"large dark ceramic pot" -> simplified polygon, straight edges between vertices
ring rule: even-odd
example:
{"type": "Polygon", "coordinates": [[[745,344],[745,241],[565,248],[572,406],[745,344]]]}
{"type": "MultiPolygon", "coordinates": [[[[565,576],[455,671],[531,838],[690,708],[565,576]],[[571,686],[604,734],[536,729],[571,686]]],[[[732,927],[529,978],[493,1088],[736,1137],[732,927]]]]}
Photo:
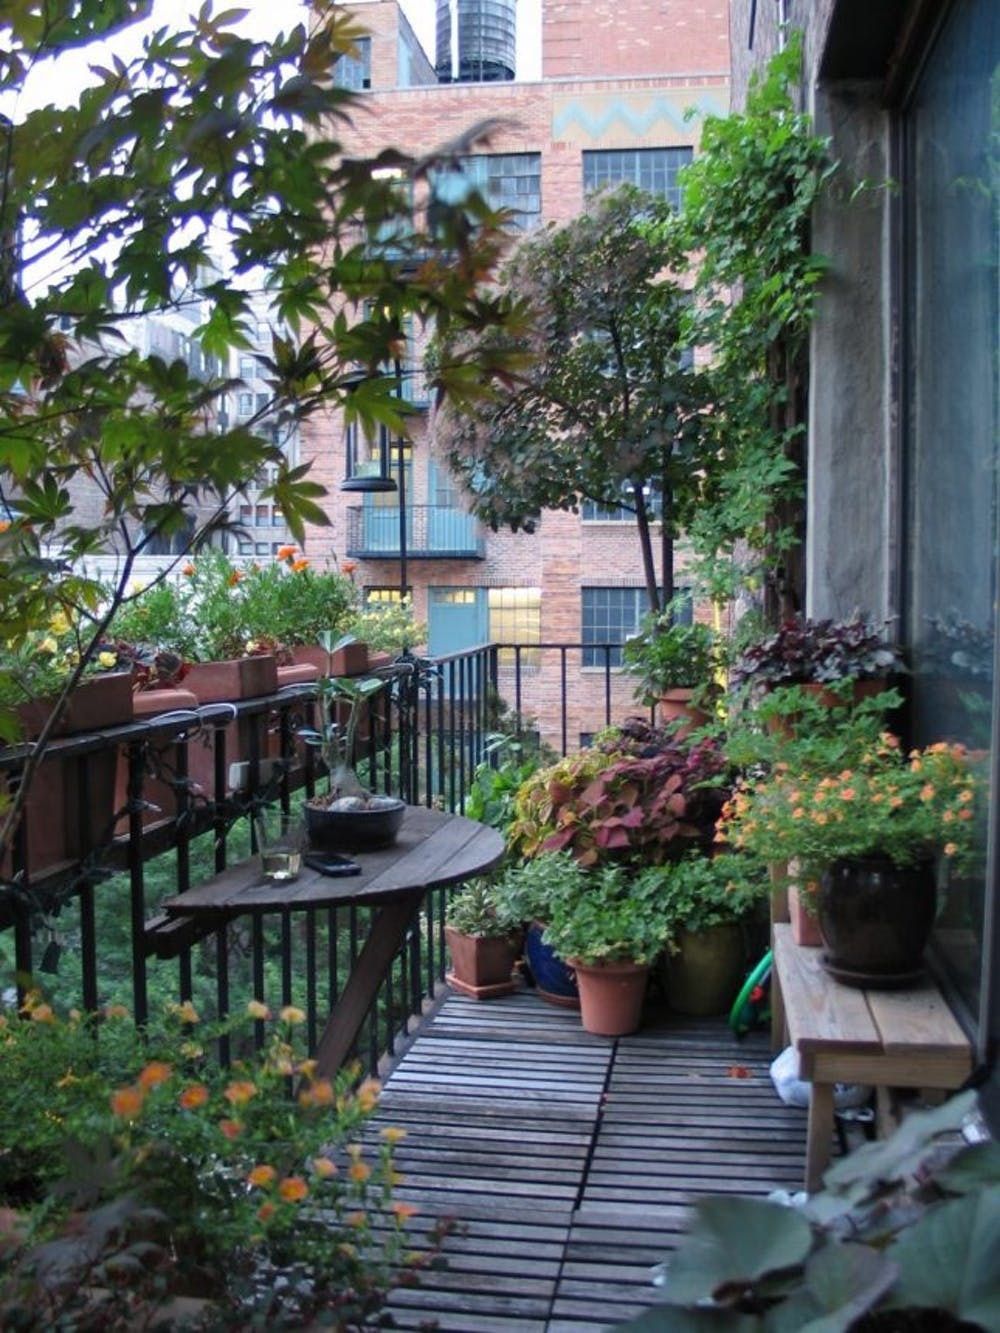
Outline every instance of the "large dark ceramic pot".
{"type": "Polygon", "coordinates": [[[822,876],[818,898],[819,923],[826,949],[823,965],[838,980],[850,985],[887,988],[906,985],[918,980],[923,970],[923,954],[934,922],[936,910],[936,879],[934,858],[927,858],[903,868],[883,857],[873,856],[837,859],[822,876]]]}
{"type": "Polygon", "coordinates": [[[304,807],[304,816],[310,846],[315,850],[332,852],[376,850],[391,845],[395,840],[402,824],[406,808],[405,803],[399,800],[366,808],[342,811],[319,808],[308,803],[304,807]]]}
{"type": "Polygon", "coordinates": [[[543,939],[545,925],[536,921],[529,925],[525,939],[525,956],[539,995],[545,1000],[557,1006],[575,1009],[579,1008],[579,994],[574,972],[567,965],[543,939]]]}

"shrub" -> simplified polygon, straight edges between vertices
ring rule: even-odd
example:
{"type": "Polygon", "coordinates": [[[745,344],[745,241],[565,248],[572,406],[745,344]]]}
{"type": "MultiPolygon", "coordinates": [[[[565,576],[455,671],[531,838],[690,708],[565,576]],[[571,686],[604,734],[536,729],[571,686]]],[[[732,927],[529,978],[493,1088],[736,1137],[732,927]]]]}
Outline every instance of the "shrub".
{"type": "Polygon", "coordinates": [[[520,916],[512,916],[507,900],[498,897],[496,890],[484,879],[474,881],[451,899],[446,915],[446,924],[465,935],[480,938],[502,938],[513,934],[520,928],[521,920],[520,916]]]}
{"type": "Polygon", "coordinates": [[[635,693],[637,700],[653,705],[668,691],[674,689],[693,689],[701,696],[711,693],[719,663],[719,638],[709,626],[696,622],[689,624],[675,623],[678,598],[662,612],[644,619],[640,632],[625,643],[622,653],[624,667],[641,677],[641,682],[635,693]]]}
{"type": "Polygon", "coordinates": [[[586,891],[591,878],[572,856],[564,852],[546,852],[506,870],[494,886],[494,893],[500,910],[507,919],[520,923],[548,920],[555,899],[576,899],[586,891]]]}
{"type": "Polygon", "coordinates": [[[787,621],[774,633],[746,647],[734,662],[730,672],[730,683],[734,688],[748,683],[754,690],[775,685],[806,682],[829,683],[843,679],[881,679],[904,669],[900,650],[885,642],[877,628],[859,616],[845,621],[824,620],[813,621],[800,617],[787,621]]]}
{"type": "Polygon", "coordinates": [[[584,892],[557,895],[552,898],[544,939],[561,958],[590,965],[608,962],[652,963],[666,945],[669,929],[664,913],[664,880],[662,876],[634,876],[625,867],[606,865],[587,874],[584,892]]]}

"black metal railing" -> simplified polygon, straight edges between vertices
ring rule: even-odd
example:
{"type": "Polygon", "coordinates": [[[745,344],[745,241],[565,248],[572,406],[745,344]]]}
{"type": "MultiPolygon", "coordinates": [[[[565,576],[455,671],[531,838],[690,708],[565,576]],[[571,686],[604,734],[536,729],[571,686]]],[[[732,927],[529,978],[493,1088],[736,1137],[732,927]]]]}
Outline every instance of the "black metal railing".
{"type": "MultiPolygon", "coordinates": [[[[0,866],[0,985],[40,986],[60,1004],[93,1010],[118,1002],[130,1008],[139,1022],[164,1003],[190,999],[206,1017],[237,1012],[251,999],[303,1008],[311,1050],[375,920],[376,910],[359,907],[247,914],[194,933],[188,924],[167,922],[158,909],[164,899],[184,893],[255,850],[252,811],[272,803],[289,811],[324,781],[313,753],[296,735],[314,719],[315,690],[298,685],[267,697],[170,714],[53,742],[41,764],[38,788],[44,806],[22,822],[12,852],[0,866]],[[57,825],[72,832],[60,840],[49,835],[57,825]]],[[[391,669],[391,687],[363,727],[359,766],[371,787],[398,794],[411,803],[461,812],[471,779],[506,708],[507,726],[539,730],[562,752],[576,747],[568,719],[582,716],[569,688],[579,684],[571,658],[583,645],[488,645],[436,661],[406,658],[391,669]]],[[[449,890],[430,892],[415,924],[388,970],[355,1052],[373,1072],[438,989],[445,973],[444,916],[449,890]]],[[[587,673],[595,706],[592,730],[612,720],[612,699],[623,683],[608,664],[603,671],[587,673]]],[[[0,781],[16,786],[27,750],[15,746],[0,752],[0,781]]]]}

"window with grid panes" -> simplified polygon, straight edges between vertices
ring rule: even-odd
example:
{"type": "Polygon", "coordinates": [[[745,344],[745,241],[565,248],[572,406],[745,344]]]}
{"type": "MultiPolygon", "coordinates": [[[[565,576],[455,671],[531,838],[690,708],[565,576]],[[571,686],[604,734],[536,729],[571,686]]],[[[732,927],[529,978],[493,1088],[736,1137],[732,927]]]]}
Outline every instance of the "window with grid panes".
{"type": "Polygon", "coordinates": [[[613,150],[589,150],[582,153],[584,194],[624,184],[631,184],[670,201],[674,208],[679,209],[682,202],[681,190],[678,181],[678,171],[692,160],[693,152],[692,147],[672,147],[613,150]]]}
{"type": "Polygon", "coordinates": [[[354,40],[355,53],[340,55],[334,67],[334,82],[337,87],[358,91],[371,89],[371,37],[361,37],[354,40]]]}
{"type": "Polygon", "coordinates": [[[492,207],[510,210],[513,225],[520,230],[530,230],[539,224],[541,217],[541,159],[538,153],[477,155],[464,158],[457,169],[435,174],[433,192],[446,203],[459,204],[473,189],[478,190],[492,207]]]}
{"type": "MultiPolygon", "coordinates": [[[[582,652],[582,666],[587,667],[621,667],[621,645],[640,630],[642,620],[648,611],[649,603],[645,587],[590,587],[581,589],[581,641],[585,646],[582,652]],[[613,645],[608,652],[598,645],[613,645]]],[[[689,589],[677,585],[675,595],[679,608],[675,616],[676,624],[692,624],[693,604],[689,589]]]]}
{"type": "MultiPolygon", "coordinates": [[[[490,642],[510,645],[533,645],[541,642],[541,590],[537,588],[508,588],[487,588],[488,631],[490,642]]],[[[540,652],[529,647],[517,654],[512,647],[500,649],[498,660],[500,666],[513,667],[519,661],[521,666],[536,669],[540,664],[540,652]]]]}
{"type": "MultiPolygon", "coordinates": [[[[629,505],[611,506],[588,500],[581,502],[580,512],[582,520],[590,522],[636,522],[636,515],[630,498],[629,505]]],[[[659,491],[646,486],[644,490],[648,512],[653,519],[658,519],[662,513],[662,497],[659,491]]]]}

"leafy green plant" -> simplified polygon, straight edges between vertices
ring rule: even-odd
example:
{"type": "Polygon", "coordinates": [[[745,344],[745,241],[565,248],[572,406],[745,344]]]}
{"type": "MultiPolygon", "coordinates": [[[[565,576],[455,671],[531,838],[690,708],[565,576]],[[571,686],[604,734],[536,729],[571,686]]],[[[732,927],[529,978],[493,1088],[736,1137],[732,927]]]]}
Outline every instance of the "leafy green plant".
{"type": "Polygon", "coordinates": [[[648,756],[624,757],[586,750],[534,775],[520,790],[515,801],[516,818],[510,829],[511,849],[529,858],[541,851],[570,851],[583,866],[595,866],[608,861],[644,863],[676,859],[697,842],[707,843],[725,795],[718,785],[726,765],[715,743],[705,742],[689,749],[675,744],[648,756]]]}
{"type": "Polygon", "coordinates": [[[274,561],[264,564],[251,563],[243,570],[238,589],[240,612],[245,632],[252,641],[271,640],[287,648],[308,644],[319,644],[322,632],[329,632],[337,636],[353,631],[358,612],[358,593],[352,579],[334,570],[318,570],[292,546],[280,548],[274,561]]]}
{"type": "Polygon", "coordinates": [[[544,939],[562,959],[587,964],[615,962],[651,963],[661,954],[667,942],[670,929],[663,911],[665,882],[662,876],[638,876],[622,866],[604,866],[588,873],[582,893],[555,895],[551,898],[544,939]]]}
{"type": "Polygon", "coordinates": [[[464,812],[468,817],[490,826],[505,834],[514,817],[514,804],[516,795],[521,786],[538,771],[543,762],[543,750],[536,744],[529,744],[516,735],[496,733],[486,738],[484,750],[488,758],[479,764],[474,771],[466,798],[464,812]]]}
{"type": "Polygon", "coordinates": [[[734,855],[691,855],[677,862],[646,868],[638,873],[634,884],[644,887],[647,879],[658,892],[669,945],[681,931],[699,932],[720,924],[743,921],[752,913],[757,905],[767,900],[771,885],[764,868],[748,858],[734,855]]]}
{"type": "Polygon", "coordinates": [[[634,697],[647,704],[654,704],[670,689],[695,689],[701,697],[713,692],[720,663],[720,646],[718,637],[709,626],[696,621],[690,624],[678,623],[676,618],[679,607],[673,603],[660,614],[646,617],[638,634],[626,641],[622,651],[624,667],[642,677],[634,697]]]}
{"type": "Polygon", "coordinates": [[[757,691],[779,684],[810,682],[827,684],[847,678],[858,680],[883,679],[904,669],[900,650],[884,641],[878,629],[859,615],[844,621],[825,620],[813,621],[800,617],[785,621],[776,632],[746,647],[730,668],[730,682],[733,687],[748,684],[757,691]]]}
{"type": "Polygon", "coordinates": [[[686,1236],[657,1278],[663,1304],[625,1325],[636,1333],[694,1333],[700,1329],[737,1333],[778,1333],[814,1329],[830,1333],[909,1333],[913,1330],[941,1333],[978,1328],[986,1333],[1000,1326],[1000,1151],[993,1142],[967,1145],[957,1132],[975,1115],[975,1093],[966,1091],[935,1110],[912,1113],[888,1140],[864,1145],[836,1163],[826,1174],[823,1190],[798,1209],[769,1201],[725,1195],[698,1199],[686,1236]]]}
{"type": "Polygon", "coordinates": [[[500,912],[505,918],[518,923],[529,923],[536,920],[544,922],[548,920],[553,902],[557,899],[575,899],[585,892],[590,881],[589,873],[570,855],[564,852],[546,852],[507,868],[494,885],[494,895],[500,912]]]}
{"type": "Polygon", "coordinates": [[[837,858],[882,855],[902,867],[939,852],[960,870],[973,854],[972,822],[986,786],[963,747],[942,742],[904,755],[895,736],[885,733],[857,758],[854,766],[835,772],[821,768],[797,769],[781,767],[764,777],[744,779],[723,810],[716,839],[767,862],[797,860],[804,878],[812,882],[837,858]]]}
{"type": "MultiPolygon", "coordinates": [[[[6,1254],[0,1301],[4,1327],[42,1329],[49,1314],[91,1316],[101,1276],[128,1299],[122,1320],[102,1322],[102,1328],[135,1328],[138,1309],[152,1322],[171,1297],[193,1293],[207,1300],[206,1314],[219,1322],[332,1318],[337,1326],[365,1320],[394,1281],[392,1266],[406,1263],[401,1225],[412,1210],[399,1203],[393,1219],[391,1132],[375,1148],[362,1149],[361,1132],[378,1099],[378,1084],[367,1081],[352,1093],[346,1076],[333,1084],[296,1050],[303,1013],[289,1006],[272,1022],[264,1048],[224,1070],[208,1049],[221,1029],[204,1030],[192,1003],[179,1004],[140,1033],[124,1011],[108,1010],[101,1019],[60,1018],[35,994],[19,1015],[0,1019],[5,1075],[0,1095],[5,1116],[3,1198],[28,1206],[26,1227],[6,1254]]],[[[251,1023],[272,1020],[264,1004],[252,1001],[244,1018],[224,1026],[234,1044],[251,1023]]]]}
{"type": "Polygon", "coordinates": [[[426,642],[427,634],[425,625],[415,619],[412,608],[412,600],[409,596],[402,601],[356,611],[352,616],[347,627],[355,638],[368,644],[373,651],[400,653],[426,642]]]}
{"type": "Polygon", "coordinates": [[[521,924],[521,917],[511,915],[511,901],[497,893],[496,889],[485,879],[477,879],[451,898],[446,915],[446,924],[465,935],[482,938],[506,937],[516,932],[521,924]]]}
{"type": "MultiPolygon", "coordinates": [[[[387,689],[391,682],[389,677],[367,676],[363,677],[322,677],[318,683],[318,708],[321,724],[319,728],[304,728],[298,732],[300,739],[319,751],[328,775],[330,801],[353,796],[367,796],[354,771],[358,730],[375,696],[387,689]]],[[[352,640],[352,636],[335,641],[329,636],[325,645],[332,652],[352,640]]]]}

